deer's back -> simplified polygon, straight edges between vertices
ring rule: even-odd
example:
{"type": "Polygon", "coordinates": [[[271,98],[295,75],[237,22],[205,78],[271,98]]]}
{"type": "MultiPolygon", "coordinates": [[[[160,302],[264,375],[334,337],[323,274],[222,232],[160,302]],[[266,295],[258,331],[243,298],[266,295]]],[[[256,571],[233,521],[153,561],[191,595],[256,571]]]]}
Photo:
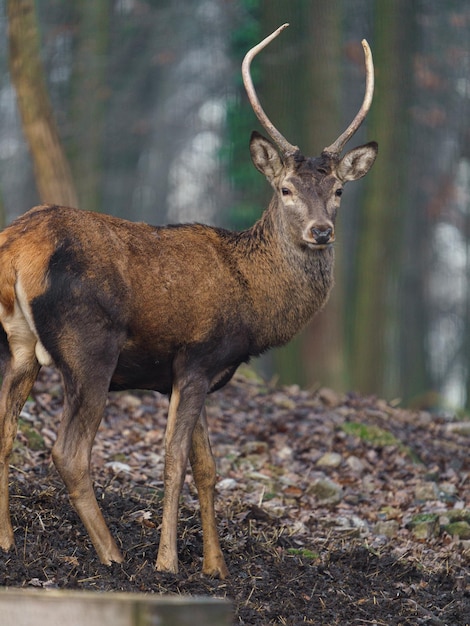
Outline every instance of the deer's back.
{"type": "Polygon", "coordinates": [[[95,353],[98,360],[102,351],[119,353],[111,388],[148,387],[166,391],[171,387],[172,365],[176,354],[184,350],[190,359],[205,361],[200,367],[213,367],[215,379],[228,366],[238,364],[250,356],[250,334],[246,327],[250,313],[249,297],[244,279],[233,269],[234,259],[229,256],[219,230],[200,225],[156,227],[134,223],[104,215],[60,207],[39,207],[22,216],[0,235],[0,318],[11,310],[19,290],[29,306],[37,336],[58,367],[64,358],[64,337],[87,354],[95,353]]]}

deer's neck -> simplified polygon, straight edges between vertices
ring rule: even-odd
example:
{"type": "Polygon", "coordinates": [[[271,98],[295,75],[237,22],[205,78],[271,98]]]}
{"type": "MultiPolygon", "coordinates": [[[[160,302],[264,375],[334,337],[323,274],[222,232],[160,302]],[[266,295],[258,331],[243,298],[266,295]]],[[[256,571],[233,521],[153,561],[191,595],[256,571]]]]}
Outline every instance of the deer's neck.
{"type": "Polygon", "coordinates": [[[251,294],[254,316],[253,322],[257,330],[255,336],[259,341],[261,350],[286,343],[321,309],[326,302],[333,284],[334,251],[332,247],[316,250],[301,246],[296,242],[273,200],[261,219],[251,229],[240,234],[237,243],[239,251],[239,267],[244,276],[251,294]]]}

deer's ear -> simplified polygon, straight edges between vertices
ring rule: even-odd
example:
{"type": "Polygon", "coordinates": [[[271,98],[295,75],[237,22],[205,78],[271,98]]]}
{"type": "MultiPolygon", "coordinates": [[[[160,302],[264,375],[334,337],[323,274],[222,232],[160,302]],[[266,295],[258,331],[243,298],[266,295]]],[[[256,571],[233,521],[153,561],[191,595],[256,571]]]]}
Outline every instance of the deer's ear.
{"type": "Polygon", "coordinates": [[[376,158],[378,151],[378,144],[375,142],[371,142],[367,144],[353,149],[346,153],[337,166],[337,174],[340,179],[345,182],[359,179],[365,175],[371,168],[376,158]]]}
{"type": "Polygon", "coordinates": [[[276,148],[272,143],[257,132],[253,131],[250,141],[250,151],[253,163],[258,170],[265,175],[267,179],[271,182],[281,174],[283,167],[283,162],[276,148]]]}

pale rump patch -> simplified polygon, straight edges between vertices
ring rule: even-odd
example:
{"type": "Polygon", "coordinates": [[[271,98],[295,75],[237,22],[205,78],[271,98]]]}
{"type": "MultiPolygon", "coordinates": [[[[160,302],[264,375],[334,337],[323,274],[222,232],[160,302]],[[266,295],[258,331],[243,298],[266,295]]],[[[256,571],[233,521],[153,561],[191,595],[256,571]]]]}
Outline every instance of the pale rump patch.
{"type": "Polygon", "coordinates": [[[41,365],[52,365],[52,359],[49,354],[40,341],[35,328],[30,307],[20,281],[18,281],[15,287],[16,297],[12,314],[6,315],[4,307],[0,307],[0,319],[8,338],[11,353],[13,358],[17,365],[30,362],[34,354],[41,365]]]}
{"type": "Polygon", "coordinates": [[[49,366],[53,365],[53,361],[50,355],[38,339],[35,347],[35,351],[36,357],[39,363],[44,366],[49,366]]]}
{"type": "Polygon", "coordinates": [[[15,366],[20,366],[24,364],[30,363],[32,357],[34,357],[37,338],[31,330],[21,310],[15,300],[13,312],[6,316],[1,315],[1,321],[8,338],[9,347],[15,366]]]}

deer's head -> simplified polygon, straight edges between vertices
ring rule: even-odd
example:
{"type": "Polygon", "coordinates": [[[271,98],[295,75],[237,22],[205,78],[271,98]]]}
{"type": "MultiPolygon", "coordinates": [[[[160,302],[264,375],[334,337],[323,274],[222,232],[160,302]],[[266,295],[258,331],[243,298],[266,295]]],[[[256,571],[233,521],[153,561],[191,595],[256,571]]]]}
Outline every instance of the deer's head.
{"type": "Polygon", "coordinates": [[[372,56],[366,40],[362,42],[365,54],[366,66],[366,88],[363,104],[354,119],[348,127],[333,144],[324,148],[319,157],[304,157],[297,146],[290,144],[272,124],[263,110],[257,97],[250,74],[250,64],[255,55],[266,46],[289,25],[285,24],[248,52],[242,64],[242,73],[245,87],[251,104],[255,113],[272,140],[268,140],[258,133],[253,131],[250,143],[251,156],[257,169],[264,174],[273,188],[291,230],[295,232],[300,245],[315,249],[321,249],[335,241],[335,220],[345,183],[361,178],[369,171],[375,160],[378,148],[377,143],[373,142],[355,148],[341,155],[345,145],[354,134],[367,115],[372,100],[374,79],[372,56]]]}

